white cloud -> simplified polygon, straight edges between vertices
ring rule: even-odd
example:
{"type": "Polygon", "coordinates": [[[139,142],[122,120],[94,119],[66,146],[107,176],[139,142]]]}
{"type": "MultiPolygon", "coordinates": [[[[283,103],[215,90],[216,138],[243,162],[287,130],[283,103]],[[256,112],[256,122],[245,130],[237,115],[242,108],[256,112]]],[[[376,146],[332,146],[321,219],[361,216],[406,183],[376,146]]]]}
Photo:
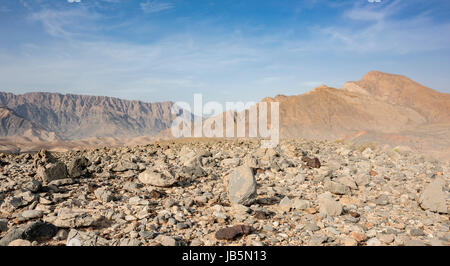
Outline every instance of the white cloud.
{"type": "Polygon", "coordinates": [[[47,33],[55,37],[68,38],[79,36],[85,36],[99,27],[93,23],[95,19],[99,18],[98,14],[89,11],[83,7],[73,9],[58,10],[50,9],[44,9],[31,14],[29,18],[30,20],[40,22],[47,33]]]}
{"type": "Polygon", "coordinates": [[[67,0],[67,2],[72,3],[79,3],[82,1],[80,0],[67,0]]]}
{"type": "MultiPolygon", "coordinates": [[[[450,23],[436,23],[430,15],[426,12],[403,19],[395,16],[405,9],[410,2],[396,1],[380,7],[365,6],[357,5],[343,13],[343,25],[318,27],[316,33],[318,38],[316,42],[321,42],[326,44],[330,50],[338,52],[343,51],[370,54],[382,52],[387,52],[395,54],[405,54],[419,52],[434,51],[450,47],[450,23]],[[349,25],[344,22],[351,22],[349,25]]],[[[319,44],[319,47],[324,46],[319,44]]]]}
{"type": "Polygon", "coordinates": [[[170,9],[174,8],[174,5],[171,3],[164,2],[160,2],[155,0],[148,0],[145,2],[140,3],[140,6],[142,10],[146,13],[155,13],[170,9]]]}

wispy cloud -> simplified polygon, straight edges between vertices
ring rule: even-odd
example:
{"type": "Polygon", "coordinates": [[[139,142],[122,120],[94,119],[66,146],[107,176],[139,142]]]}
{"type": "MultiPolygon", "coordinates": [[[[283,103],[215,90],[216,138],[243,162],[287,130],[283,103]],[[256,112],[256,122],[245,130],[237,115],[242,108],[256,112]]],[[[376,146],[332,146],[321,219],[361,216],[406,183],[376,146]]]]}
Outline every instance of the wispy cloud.
{"type": "Polygon", "coordinates": [[[387,52],[399,54],[403,54],[428,51],[434,51],[448,48],[450,45],[450,23],[436,23],[430,15],[425,12],[408,18],[399,18],[395,16],[405,9],[410,2],[395,1],[390,4],[375,8],[355,4],[352,8],[343,13],[342,17],[342,21],[350,23],[334,26],[317,27],[317,31],[319,38],[315,40],[320,40],[320,36],[327,40],[326,44],[332,51],[350,51],[360,53],[372,53],[387,52]],[[426,45],[423,44],[426,39],[426,45]]]}
{"type": "Polygon", "coordinates": [[[170,9],[174,8],[175,7],[174,4],[166,2],[162,2],[154,0],[148,0],[145,2],[140,3],[140,6],[142,10],[146,13],[155,13],[170,9]]]}
{"type": "Polygon", "coordinates": [[[92,22],[99,17],[99,15],[84,8],[84,7],[62,10],[50,9],[45,9],[35,12],[30,15],[29,19],[41,23],[47,33],[55,37],[67,38],[85,35],[97,28],[92,22]]]}

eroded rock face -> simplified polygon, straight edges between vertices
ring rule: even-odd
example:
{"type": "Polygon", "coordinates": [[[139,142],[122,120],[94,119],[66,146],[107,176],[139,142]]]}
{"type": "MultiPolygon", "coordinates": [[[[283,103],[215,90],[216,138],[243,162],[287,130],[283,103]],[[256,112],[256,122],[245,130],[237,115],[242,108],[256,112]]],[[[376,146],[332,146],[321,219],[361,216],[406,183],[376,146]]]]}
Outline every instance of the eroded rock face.
{"type": "Polygon", "coordinates": [[[249,167],[244,165],[234,169],[230,177],[229,182],[228,193],[230,202],[234,204],[250,205],[254,202],[257,195],[256,185],[256,181],[254,177],[252,169],[249,167]]]}

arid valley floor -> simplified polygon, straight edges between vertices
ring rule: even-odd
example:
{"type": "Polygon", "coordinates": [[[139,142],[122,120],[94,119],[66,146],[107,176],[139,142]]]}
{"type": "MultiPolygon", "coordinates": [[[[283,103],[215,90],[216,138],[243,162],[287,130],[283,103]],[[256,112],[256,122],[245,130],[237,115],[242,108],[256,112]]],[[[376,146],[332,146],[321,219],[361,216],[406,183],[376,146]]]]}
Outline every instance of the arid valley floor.
{"type": "Polygon", "coordinates": [[[449,183],[450,165],[415,153],[382,146],[351,145],[338,142],[314,141],[298,139],[284,140],[274,149],[261,149],[258,140],[184,139],[130,147],[91,149],[58,153],[41,152],[21,155],[0,154],[0,245],[58,245],[107,246],[246,245],[252,246],[273,245],[375,246],[382,245],[449,245],[449,183]]]}

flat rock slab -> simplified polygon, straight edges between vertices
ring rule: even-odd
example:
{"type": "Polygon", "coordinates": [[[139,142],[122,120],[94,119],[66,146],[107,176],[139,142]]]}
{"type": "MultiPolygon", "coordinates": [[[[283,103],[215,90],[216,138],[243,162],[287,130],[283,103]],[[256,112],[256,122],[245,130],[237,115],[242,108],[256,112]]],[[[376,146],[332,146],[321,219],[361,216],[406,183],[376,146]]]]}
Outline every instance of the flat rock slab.
{"type": "Polygon", "coordinates": [[[65,208],[59,210],[57,217],[54,223],[56,226],[64,228],[72,228],[85,227],[96,226],[103,218],[103,216],[96,214],[91,214],[90,212],[82,210],[76,210],[65,208]]]}
{"type": "Polygon", "coordinates": [[[425,189],[421,195],[419,200],[420,206],[424,209],[440,213],[444,213],[444,214],[448,213],[448,208],[446,204],[447,195],[444,191],[445,181],[442,179],[437,179],[428,185],[425,189]]]}

